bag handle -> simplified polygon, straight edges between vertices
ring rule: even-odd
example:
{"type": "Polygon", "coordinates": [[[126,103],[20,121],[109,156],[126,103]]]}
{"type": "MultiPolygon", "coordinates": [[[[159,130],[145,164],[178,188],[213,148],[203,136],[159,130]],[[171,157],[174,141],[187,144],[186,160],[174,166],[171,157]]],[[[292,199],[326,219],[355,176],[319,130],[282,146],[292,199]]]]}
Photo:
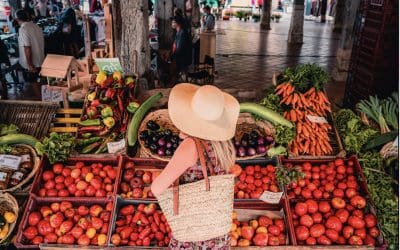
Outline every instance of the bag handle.
{"type": "MultiPolygon", "coordinates": [[[[203,175],[205,182],[205,190],[208,191],[210,190],[210,185],[208,176],[207,171],[206,163],[204,155],[204,149],[203,151],[204,144],[202,144],[199,140],[199,139],[193,137],[191,138],[195,141],[196,147],[200,161],[201,166],[203,175]]],[[[179,176],[175,181],[173,185],[173,205],[174,215],[177,215],[179,212],[179,176]]],[[[210,168],[210,172],[211,174],[211,170],[210,168]]]]}

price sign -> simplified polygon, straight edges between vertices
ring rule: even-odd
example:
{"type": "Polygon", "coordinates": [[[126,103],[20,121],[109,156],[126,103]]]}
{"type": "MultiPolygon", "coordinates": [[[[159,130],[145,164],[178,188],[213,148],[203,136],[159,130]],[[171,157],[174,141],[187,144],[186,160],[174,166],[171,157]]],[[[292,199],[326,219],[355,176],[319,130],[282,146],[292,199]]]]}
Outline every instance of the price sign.
{"type": "Polygon", "coordinates": [[[19,166],[21,162],[21,158],[20,156],[8,155],[0,155],[0,167],[6,168],[14,170],[18,170],[19,166]]]}
{"type": "Polygon", "coordinates": [[[260,197],[259,199],[267,203],[272,204],[278,204],[280,201],[283,194],[283,192],[276,192],[264,191],[264,192],[260,197]]]}
{"type": "Polygon", "coordinates": [[[119,58],[95,58],[95,62],[99,69],[106,72],[110,74],[116,71],[118,71],[123,72],[121,64],[119,60],[119,58]]]}
{"type": "Polygon", "coordinates": [[[320,116],[306,115],[307,119],[312,122],[315,123],[328,123],[326,119],[325,118],[320,116]]]}
{"type": "Polygon", "coordinates": [[[115,153],[124,149],[125,149],[125,141],[123,138],[122,140],[115,142],[113,142],[107,143],[108,152],[111,153],[115,153]]]}
{"type": "Polygon", "coordinates": [[[42,85],[41,90],[42,97],[42,101],[49,102],[62,102],[63,100],[63,90],[59,88],[53,88],[50,86],[46,85],[42,85]]]}

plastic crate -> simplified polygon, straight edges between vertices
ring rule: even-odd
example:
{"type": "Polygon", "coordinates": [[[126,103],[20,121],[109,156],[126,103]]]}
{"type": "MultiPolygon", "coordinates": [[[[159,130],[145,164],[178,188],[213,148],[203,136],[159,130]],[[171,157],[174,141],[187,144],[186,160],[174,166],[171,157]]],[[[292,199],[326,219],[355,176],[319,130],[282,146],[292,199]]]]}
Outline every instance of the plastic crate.
{"type": "MultiPolygon", "coordinates": [[[[23,231],[27,228],[28,224],[28,218],[32,211],[37,211],[39,206],[47,206],[54,202],[68,201],[72,203],[74,208],[84,205],[89,206],[97,204],[104,208],[108,202],[114,202],[115,205],[115,199],[110,197],[101,199],[90,199],[82,200],[74,198],[57,198],[49,199],[45,200],[34,197],[30,197],[25,209],[22,220],[21,220],[16,237],[15,246],[19,249],[39,249],[39,245],[35,245],[29,244],[25,237],[23,235],[23,231]]],[[[84,247],[76,245],[50,244],[41,244],[40,247],[42,249],[64,249],[68,248],[91,249],[104,249],[106,246],[103,247],[95,246],[84,247]]],[[[110,221],[108,227],[107,238],[110,233],[110,231],[115,211],[111,211],[111,216],[110,221]]]]}
{"type": "MultiPolygon", "coordinates": [[[[122,157],[121,164],[121,174],[120,174],[118,179],[117,180],[117,190],[116,194],[120,195],[121,197],[122,192],[121,188],[121,184],[123,181],[123,177],[125,173],[126,169],[125,168],[126,163],[131,162],[134,164],[134,170],[140,170],[153,172],[156,171],[162,171],[162,170],[167,164],[167,162],[153,159],[149,158],[132,158],[128,157],[124,156],[126,157],[122,157]]],[[[130,197],[128,198],[124,197],[124,199],[131,200],[145,200],[156,201],[156,198],[136,198],[130,197]]],[[[150,185],[152,184],[145,184],[144,191],[144,192],[148,192],[150,189],[150,185]]]]}
{"type": "MultiPolygon", "coordinates": [[[[111,155],[107,157],[102,156],[96,157],[72,157],[68,159],[64,165],[69,166],[73,165],[77,162],[83,162],[88,165],[95,163],[101,163],[104,165],[108,164],[112,166],[117,170],[117,175],[115,181],[113,185],[114,186],[112,196],[115,196],[117,189],[118,185],[118,181],[116,181],[120,178],[121,170],[121,156],[116,157],[111,155]]],[[[50,200],[55,198],[53,197],[39,197],[38,194],[42,184],[42,173],[46,170],[50,170],[52,166],[48,161],[47,157],[42,157],[42,163],[41,167],[36,176],[33,183],[30,193],[33,196],[44,200],[48,199],[50,200]]],[[[85,200],[89,198],[92,199],[101,199],[104,197],[73,197],[76,199],[81,200],[85,200]]]]}
{"type": "Polygon", "coordinates": [[[28,134],[40,139],[47,135],[50,125],[55,113],[60,106],[56,103],[36,101],[24,101],[0,100],[0,123],[11,123],[17,125],[20,133],[28,134]]]}

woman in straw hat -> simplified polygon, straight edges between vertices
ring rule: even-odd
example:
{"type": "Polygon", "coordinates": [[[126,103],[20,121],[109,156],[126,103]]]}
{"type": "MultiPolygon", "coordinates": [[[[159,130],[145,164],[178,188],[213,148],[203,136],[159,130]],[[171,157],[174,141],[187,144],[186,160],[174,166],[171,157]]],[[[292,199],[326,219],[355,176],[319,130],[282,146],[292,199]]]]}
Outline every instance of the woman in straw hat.
{"type": "MultiPolygon", "coordinates": [[[[153,183],[151,187],[152,192],[157,196],[167,190],[175,180],[179,178],[180,184],[195,182],[203,179],[203,175],[195,140],[199,140],[205,147],[205,158],[208,171],[212,172],[216,175],[225,174],[229,173],[229,168],[235,164],[235,150],[231,140],[235,133],[236,125],[240,110],[238,101],[233,97],[214,86],[209,85],[199,86],[186,83],[182,83],[175,86],[171,91],[168,104],[169,115],[174,125],[181,131],[180,136],[183,140],[177,149],[166,167],[153,183]]],[[[230,236],[227,234],[206,241],[198,242],[180,242],[172,237],[169,247],[171,249],[230,249],[230,236]]]]}

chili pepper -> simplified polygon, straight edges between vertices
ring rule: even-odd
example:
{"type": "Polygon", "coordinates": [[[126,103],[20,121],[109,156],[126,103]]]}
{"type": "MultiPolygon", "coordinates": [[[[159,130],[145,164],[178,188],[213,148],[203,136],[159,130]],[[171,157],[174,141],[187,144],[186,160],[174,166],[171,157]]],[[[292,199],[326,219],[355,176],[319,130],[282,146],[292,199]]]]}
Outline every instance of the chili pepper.
{"type": "Polygon", "coordinates": [[[88,120],[80,121],[78,124],[82,126],[99,126],[100,124],[100,119],[86,119],[88,120]]]}
{"type": "Polygon", "coordinates": [[[108,137],[107,137],[96,151],[95,154],[102,153],[106,151],[107,147],[107,143],[111,142],[116,138],[116,134],[114,133],[113,133],[108,137]]]}
{"type": "Polygon", "coordinates": [[[103,137],[90,137],[92,138],[77,140],[77,144],[75,144],[79,147],[85,146],[90,144],[96,142],[100,141],[102,138],[103,137]]]}
{"type": "Polygon", "coordinates": [[[92,119],[96,116],[97,112],[97,108],[96,108],[92,106],[90,108],[89,106],[86,110],[86,113],[90,119],[92,119]]]}
{"type": "Polygon", "coordinates": [[[113,79],[116,81],[118,81],[122,79],[122,73],[119,71],[114,71],[113,74],[113,79]]]}
{"type": "Polygon", "coordinates": [[[105,93],[105,97],[108,99],[113,99],[115,95],[116,91],[116,90],[112,88],[108,88],[105,93]]]}
{"type": "Polygon", "coordinates": [[[101,71],[97,74],[95,82],[100,85],[102,85],[105,80],[107,79],[107,75],[106,72],[102,71],[101,71]]]}
{"type": "Polygon", "coordinates": [[[100,105],[100,103],[99,99],[96,99],[94,100],[89,104],[93,107],[96,107],[100,105]]]}
{"type": "Polygon", "coordinates": [[[110,108],[109,106],[101,110],[101,114],[103,118],[112,117],[113,115],[113,109],[112,111],[111,106],[110,108]]]}
{"type": "Polygon", "coordinates": [[[125,82],[126,85],[131,85],[132,83],[132,86],[135,82],[135,79],[133,77],[129,76],[130,77],[126,77],[125,82]]]}
{"type": "Polygon", "coordinates": [[[104,127],[103,128],[99,130],[96,134],[99,136],[104,136],[111,131],[108,129],[110,128],[104,127]]]}
{"type": "Polygon", "coordinates": [[[104,125],[108,128],[110,128],[114,127],[115,123],[115,121],[113,117],[107,117],[103,119],[103,121],[104,125]]]}
{"type": "Polygon", "coordinates": [[[98,147],[103,143],[100,142],[95,142],[87,146],[82,149],[81,153],[85,154],[89,153],[98,147]]]}
{"type": "Polygon", "coordinates": [[[87,95],[87,100],[90,101],[94,101],[96,97],[96,92],[95,91],[87,95]]]}
{"type": "Polygon", "coordinates": [[[91,137],[92,135],[92,133],[85,133],[81,135],[84,139],[87,139],[91,137]]]}
{"type": "Polygon", "coordinates": [[[104,102],[108,101],[108,99],[106,95],[106,90],[101,90],[99,98],[102,99],[100,100],[104,102]]]}
{"type": "Polygon", "coordinates": [[[134,114],[138,108],[139,108],[140,104],[136,102],[130,102],[127,107],[128,112],[132,114],[134,114]]]}
{"type": "Polygon", "coordinates": [[[78,132],[81,133],[92,132],[97,131],[101,131],[103,127],[101,126],[85,126],[87,127],[82,127],[78,128],[78,132]]]}
{"type": "Polygon", "coordinates": [[[117,95],[118,105],[119,110],[121,113],[124,109],[123,101],[122,100],[121,95],[117,95]]]}

